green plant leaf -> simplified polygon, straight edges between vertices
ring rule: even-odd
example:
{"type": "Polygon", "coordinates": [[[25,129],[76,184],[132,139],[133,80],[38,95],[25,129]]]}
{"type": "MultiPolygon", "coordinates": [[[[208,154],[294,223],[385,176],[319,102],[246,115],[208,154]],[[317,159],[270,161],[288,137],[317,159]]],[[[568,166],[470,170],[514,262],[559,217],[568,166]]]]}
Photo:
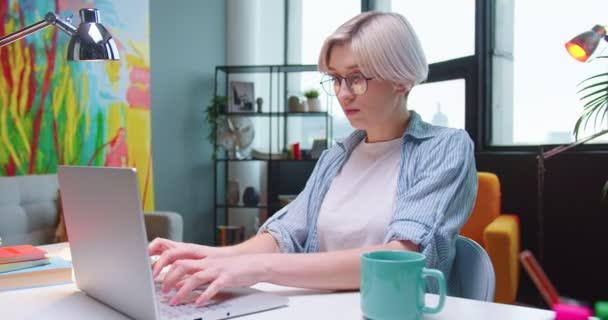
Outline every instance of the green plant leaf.
{"type": "Polygon", "coordinates": [[[608,110],[608,79],[599,79],[602,78],[608,77],[608,72],[595,75],[580,82],[577,86],[584,86],[576,93],[584,95],[578,99],[583,103],[583,112],[577,120],[575,124],[573,132],[576,140],[578,140],[579,135],[587,126],[592,119],[593,118],[594,125],[597,125],[600,114],[602,115],[601,119],[604,119],[608,110]]]}
{"type": "Polygon", "coordinates": [[[585,113],[586,118],[584,126],[585,129],[587,125],[587,124],[591,117],[594,113],[597,113],[601,110],[598,110],[602,107],[603,103],[604,102],[598,102],[594,107],[589,109],[590,110],[585,113]]]}
{"type": "Polygon", "coordinates": [[[304,92],[304,96],[307,98],[311,99],[312,98],[318,98],[319,94],[319,91],[316,89],[309,89],[304,92]]]}
{"type": "Polygon", "coordinates": [[[581,124],[584,130],[585,129],[589,120],[593,114],[593,113],[597,112],[600,107],[607,102],[605,101],[595,101],[597,102],[590,103],[586,105],[585,105],[583,114],[580,116],[575,125],[575,127],[573,131],[575,138],[575,140],[578,140],[579,132],[580,134],[581,124]]]}
{"type": "Polygon", "coordinates": [[[608,110],[605,110],[602,114],[602,118],[600,119],[600,123],[603,123],[605,118],[608,113],[608,110]]]}
{"type": "Polygon", "coordinates": [[[605,87],[598,91],[601,91],[599,92],[607,90],[608,86],[608,82],[608,81],[602,81],[588,86],[583,88],[584,89],[580,89],[577,93],[581,93],[582,92],[598,86],[607,86],[607,87],[605,87]]]}
{"type": "Polygon", "coordinates": [[[584,103],[584,108],[587,108],[588,105],[596,103],[596,102],[605,101],[607,96],[608,96],[608,92],[603,90],[599,92],[595,92],[590,95],[585,96],[585,98],[580,98],[579,100],[584,103]]]}
{"type": "Polygon", "coordinates": [[[579,86],[584,83],[593,79],[599,78],[600,77],[604,77],[608,76],[608,72],[604,73],[598,74],[597,75],[590,77],[584,80],[577,84],[577,86],[579,86]]]}
{"type": "Polygon", "coordinates": [[[599,107],[600,107],[606,102],[605,97],[599,97],[598,99],[594,99],[594,101],[590,101],[590,102],[585,104],[583,108],[583,113],[591,112],[591,111],[595,110],[599,107]]]}
{"type": "Polygon", "coordinates": [[[591,116],[593,113],[594,112],[590,112],[585,115],[584,125],[583,123],[583,129],[586,129],[587,127],[588,121],[590,120],[591,116]]]}
{"type": "Polygon", "coordinates": [[[606,98],[605,95],[608,94],[608,91],[606,94],[596,97],[591,100],[585,101],[584,104],[583,108],[585,109],[588,108],[589,105],[594,104],[598,102],[600,102],[606,98]]]}
{"type": "Polygon", "coordinates": [[[216,141],[217,135],[217,122],[223,115],[229,99],[225,96],[214,96],[211,100],[209,105],[205,108],[205,116],[206,120],[209,125],[209,131],[207,135],[207,139],[213,146],[212,155],[212,159],[216,160],[217,156],[218,146],[216,141]]]}
{"type": "Polygon", "coordinates": [[[608,202],[608,181],[606,181],[602,189],[601,194],[601,199],[606,202],[607,200],[608,202]]]}
{"type": "Polygon", "coordinates": [[[599,111],[601,110],[596,110],[594,120],[594,125],[598,123],[597,119],[600,114],[605,114],[606,112],[606,110],[605,110],[602,112],[599,111]]]}
{"type": "Polygon", "coordinates": [[[582,116],[577,119],[577,120],[574,127],[573,132],[575,140],[575,141],[579,139],[578,138],[581,122],[583,121],[583,117],[582,116]]]}

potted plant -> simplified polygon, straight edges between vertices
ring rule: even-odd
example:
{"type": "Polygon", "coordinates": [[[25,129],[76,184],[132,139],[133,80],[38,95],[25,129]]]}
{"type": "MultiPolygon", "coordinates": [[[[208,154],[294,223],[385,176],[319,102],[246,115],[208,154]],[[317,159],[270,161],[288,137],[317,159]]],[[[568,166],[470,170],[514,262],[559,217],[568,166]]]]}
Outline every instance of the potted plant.
{"type": "Polygon", "coordinates": [[[584,87],[577,92],[583,96],[580,99],[583,104],[583,112],[577,121],[573,131],[576,140],[578,140],[580,131],[585,128],[592,117],[594,118],[594,125],[596,125],[599,116],[601,115],[600,121],[607,120],[608,112],[608,72],[604,73],[601,73],[583,80],[579,85],[584,87]]]}
{"type": "Polygon", "coordinates": [[[319,91],[316,89],[311,89],[304,92],[304,95],[307,99],[308,111],[313,112],[321,112],[321,105],[319,99],[318,100],[319,95],[319,91]]]}
{"type": "Polygon", "coordinates": [[[206,107],[206,120],[209,125],[209,132],[207,136],[208,141],[213,145],[212,159],[216,159],[217,155],[218,145],[216,140],[217,138],[217,132],[216,128],[218,119],[223,115],[225,115],[228,101],[228,98],[225,96],[214,96],[211,100],[210,104],[206,107]]]}
{"type": "MultiPolygon", "coordinates": [[[[582,129],[583,131],[593,117],[593,126],[598,125],[598,119],[600,127],[603,121],[608,121],[608,72],[595,75],[584,80],[578,85],[583,87],[577,92],[581,95],[580,100],[583,104],[583,112],[576,122],[573,132],[576,140],[578,140],[582,129]]],[[[608,180],[602,190],[602,199],[606,201],[608,194],[608,180]]],[[[595,137],[608,133],[608,128],[595,134],[595,137]]],[[[606,59],[608,56],[599,56],[596,58],[601,58],[606,59]]]]}

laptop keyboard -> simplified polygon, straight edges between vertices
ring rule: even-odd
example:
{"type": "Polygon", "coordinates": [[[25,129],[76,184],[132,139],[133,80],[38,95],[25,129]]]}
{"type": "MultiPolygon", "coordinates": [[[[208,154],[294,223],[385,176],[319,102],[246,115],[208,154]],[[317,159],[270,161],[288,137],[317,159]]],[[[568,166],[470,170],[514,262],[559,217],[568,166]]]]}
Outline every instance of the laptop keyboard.
{"type": "Polygon", "coordinates": [[[191,292],[186,298],[184,303],[173,306],[169,304],[171,296],[162,294],[161,289],[162,283],[155,283],[155,288],[160,307],[160,314],[162,319],[178,319],[185,316],[198,315],[204,315],[204,313],[209,311],[226,310],[232,305],[224,301],[210,300],[207,306],[199,307],[194,304],[201,292],[197,291],[191,292]]]}

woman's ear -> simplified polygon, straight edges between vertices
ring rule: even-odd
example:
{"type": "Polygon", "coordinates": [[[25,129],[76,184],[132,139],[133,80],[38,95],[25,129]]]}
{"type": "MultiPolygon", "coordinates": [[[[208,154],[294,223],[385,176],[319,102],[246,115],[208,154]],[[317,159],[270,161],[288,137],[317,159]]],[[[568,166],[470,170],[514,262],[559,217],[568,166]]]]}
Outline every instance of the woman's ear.
{"type": "Polygon", "coordinates": [[[396,83],[393,85],[395,93],[401,94],[405,94],[410,91],[411,87],[411,86],[403,84],[396,83]]]}

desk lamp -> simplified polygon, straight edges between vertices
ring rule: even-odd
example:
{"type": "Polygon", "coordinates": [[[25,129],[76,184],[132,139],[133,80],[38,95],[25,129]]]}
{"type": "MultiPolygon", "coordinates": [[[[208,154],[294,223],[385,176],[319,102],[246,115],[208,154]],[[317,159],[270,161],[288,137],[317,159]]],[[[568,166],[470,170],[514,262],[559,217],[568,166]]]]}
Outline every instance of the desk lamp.
{"type": "Polygon", "coordinates": [[[68,46],[67,61],[90,61],[113,60],[119,60],[119,53],[115,42],[112,36],[100,22],[99,11],[93,8],[91,9],[80,9],[81,24],[77,27],[71,24],[69,19],[64,19],[52,12],[48,12],[43,20],[15,32],[7,35],[0,38],[0,48],[52,25],[67,33],[71,38],[68,46]]]}
{"type": "MultiPolygon", "coordinates": [[[[590,136],[567,145],[562,145],[546,151],[543,150],[543,146],[541,144],[537,161],[537,212],[538,234],[538,243],[539,259],[542,263],[544,259],[543,250],[544,234],[543,201],[544,185],[545,161],[557,155],[586,142],[608,133],[608,130],[603,130],[590,136]]],[[[569,54],[575,59],[582,62],[587,62],[589,58],[597,48],[601,38],[608,42],[608,36],[606,36],[606,28],[596,24],[591,30],[582,33],[576,36],[566,43],[565,46],[569,54]]]]}

